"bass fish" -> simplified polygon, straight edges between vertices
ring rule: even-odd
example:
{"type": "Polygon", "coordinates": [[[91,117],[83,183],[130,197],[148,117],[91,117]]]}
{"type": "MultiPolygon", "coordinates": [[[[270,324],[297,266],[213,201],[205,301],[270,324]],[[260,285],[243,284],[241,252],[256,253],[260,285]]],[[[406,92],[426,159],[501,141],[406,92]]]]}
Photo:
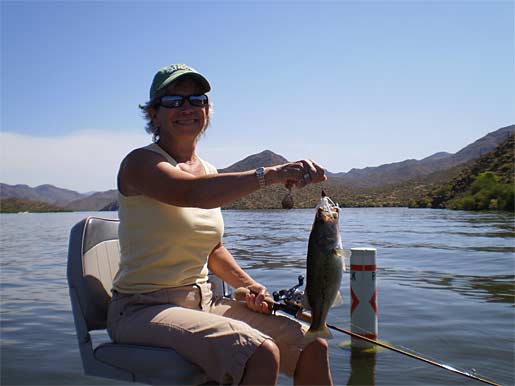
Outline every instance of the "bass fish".
{"type": "Polygon", "coordinates": [[[326,319],[330,308],[334,305],[341,304],[341,296],[339,292],[344,266],[343,252],[339,230],[339,219],[340,209],[326,195],[322,190],[322,196],[317,208],[315,218],[309,238],[307,257],[307,280],[303,303],[306,308],[311,309],[311,325],[305,337],[311,338],[318,337],[333,338],[326,325],[326,319]]]}

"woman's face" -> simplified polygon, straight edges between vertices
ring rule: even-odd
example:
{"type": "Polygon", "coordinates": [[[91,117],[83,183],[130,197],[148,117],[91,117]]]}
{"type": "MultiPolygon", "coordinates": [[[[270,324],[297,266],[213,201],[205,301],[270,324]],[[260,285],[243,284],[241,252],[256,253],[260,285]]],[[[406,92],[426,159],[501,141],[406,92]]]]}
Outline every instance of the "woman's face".
{"type": "MultiPolygon", "coordinates": [[[[155,110],[152,118],[154,126],[159,128],[159,135],[161,139],[168,137],[173,140],[191,140],[195,141],[206,125],[208,117],[209,109],[208,105],[199,107],[190,105],[189,101],[185,100],[183,105],[179,107],[169,108],[160,106],[155,110]]],[[[187,78],[175,83],[167,87],[165,95],[177,95],[181,96],[202,95],[202,90],[194,80],[187,78]]]]}

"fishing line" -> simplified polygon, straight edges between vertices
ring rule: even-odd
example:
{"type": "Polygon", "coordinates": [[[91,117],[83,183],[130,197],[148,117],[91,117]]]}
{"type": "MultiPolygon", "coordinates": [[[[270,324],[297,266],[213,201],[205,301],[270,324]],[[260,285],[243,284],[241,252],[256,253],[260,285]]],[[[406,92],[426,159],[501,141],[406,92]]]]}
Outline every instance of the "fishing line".
{"type": "MultiPolygon", "coordinates": [[[[326,323],[327,327],[334,330],[368,342],[374,345],[388,349],[412,358],[434,366],[439,367],[452,372],[478,381],[487,384],[495,386],[499,386],[499,384],[477,375],[466,371],[458,369],[456,367],[427,358],[418,353],[414,350],[407,348],[405,350],[382,341],[371,339],[346,329],[335,326],[329,323],[326,323]]],[[[296,318],[306,322],[310,317],[309,313],[301,312],[297,315],[295,315],[296,318]]],[[[371,333],[371,331],[367,331],[364,329],[357,327],[366,333],[371,333]]]]}
{"type": "MultiPolygon", "coordinates": [[[[421,361],[425,363],[430,364],[467,377],[490,385],[499,386],[498,384],[485,378],[477,376],[475,369],[470,372],[463,369],[459,369],[448,364],[438,362],[432,358],[427,356],[423,356],[423,354],[402,345],[394,346],[386,342],[372,339],[362,336],[358,333],[341,328],[328,323],[326,323],[329,328],[368,342],[374,345],[385,348],[421,361]]],[[[359,326],[357,326],[349,322],[351,326],[358,330],[363,334],[371,334],[374,333],[359,326]]]]}
{"type": "Polygon", "coordinates": [[[386,343],[365,337],[342,328],[326,323],[328,328],[344,333],[351,336],[365,341],[378,346],[389,349],[396,352],[435,366],[436,366],[467,377],[487,384],[495,386],[500,386],[497,383],[464,371],[459,370],[452,366],[440,363],[412,353],[386,343]]]}
{"type": "MultiPolygon", "coordinates": [[[[358,333],[341,328],[328,323],[326,323],[329,328],[346,334],[356,338],[364,340],[376,346],[382,347],[421,361],[425,363],[430,364],[467,377],[481,382],[495,386],[499,386],[498,384],[485,378],[478,376],[475,370],[467,371],[464,369],[459,369],[454,366],[436,361],[435,359],[402,345],[394,346],[386,342],[372,339],[362,336],[358,333]]],[[[357,329],[363,334],[372,334],[374,333],[352,323],[348,323],[353,327],[357,329]]]]}

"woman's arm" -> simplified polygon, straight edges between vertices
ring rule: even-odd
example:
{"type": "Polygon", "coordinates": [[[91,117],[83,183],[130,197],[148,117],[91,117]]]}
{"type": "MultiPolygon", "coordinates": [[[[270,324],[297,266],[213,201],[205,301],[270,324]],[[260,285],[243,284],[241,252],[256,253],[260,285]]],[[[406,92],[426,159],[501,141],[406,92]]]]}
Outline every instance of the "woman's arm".
{"type": "MultiPolygon", "coordinates": [[[[254,170],[235,173],[213,174],[202,176],[195,176],[171,165],[159,154],[142,149],[138,149],[130,153],[121,164],[118,181],[132,192],[145,195],[165,203],[183,207],[216,208],[242,197],[259,189],[259,184],[254,170]]],[[[267,185],[291,183],[301,187],[309,183],[321,182],[326,179],[323,168],[311,161],[305,160],[265,168],[265,180],[267,185]]]]}
{"type": "Polygon", "coordinates": [[[252,294],[246,296],[247,306],[254,311],[264,313],[270,313],[267,304],[264,300],[267,291],[265,287],[254,280],[241,268],[232,255],[224,246],[221,242],[213,249],[208,260],[208,267],[210,271],[234,288],[245,287],[249,289],[252,294]]]}

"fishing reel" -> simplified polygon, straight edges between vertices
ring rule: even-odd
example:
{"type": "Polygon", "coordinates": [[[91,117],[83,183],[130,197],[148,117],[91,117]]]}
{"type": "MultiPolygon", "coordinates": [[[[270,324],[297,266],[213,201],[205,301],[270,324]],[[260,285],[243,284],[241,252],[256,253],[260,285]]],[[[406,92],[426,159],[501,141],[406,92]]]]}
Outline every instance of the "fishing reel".
{"type": "Polygon", "coordinates": [[[274,301],[280,305],[280,309],[294,316],[302,307],[302,300],[304,295],[304,291],[300,289],[304,284],[304,276],[299,274],[298,279],[298,284],[294,286],[289,289],[282,289],[278,291],[273,291],[273,297],[274,301]]]}

